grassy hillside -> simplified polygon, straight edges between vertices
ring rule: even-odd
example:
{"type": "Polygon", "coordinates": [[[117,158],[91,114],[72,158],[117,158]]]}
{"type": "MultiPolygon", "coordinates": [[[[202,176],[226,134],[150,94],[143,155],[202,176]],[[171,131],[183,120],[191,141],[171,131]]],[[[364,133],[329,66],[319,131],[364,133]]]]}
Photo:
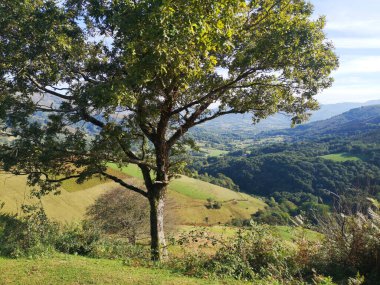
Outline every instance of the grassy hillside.
{"type": "MultiPolygon", "coordinates": [[[[249,218],[251,214],[264,207],[265,203],[248,195],[239,193],[214,185],[184,176],[171,182],[169,193],[167,214],[174,223],[185,225],[200,225],[224,223],[229,221],[233,218],[249,218]],[[208,209],[204,206],[207,202],[207,198],[211,198],[222,203],[221,209],[208,209]]],[[[50,218],[63,222],[77,221],[83,218],[86,208],[94,202],[96,198],[106,191],[109,191],[119,186],[115,183],[95,178],[78,186],[74,181],[68,181],[64,183],[61,195],[56,196],[52,195],[43,198],[42,202],[47,213],[50,218]]],[[[26,184],[26,178],[21,176],[12,176],[11,175],[0,175],[0,201],[6,202],[3,211],[17,213],[22,204],[34,202],[29,199],[30,188],[26,184]]],[[[132,165],[119,171],[115,165],[111,165],[110,170],[130,183],[135,185],[142,186],[142,178],[140,173],[136,167],[132,165]]]]}
{"type": "Polygon", "coordinates": [[[3,284],[21,285],[26,284],[34,285],[45,284],[103,284],[141,284],[145,285],[166,284],[180,285],[191,284],[246,284],[235,280],[216,281],[212,281],[201,279],[191,278],[175,274],[167,270],[124,266],[121,261],[96,259],[92,259],[76,256],[62,255],[58,255],[52,258],[31,260],[29,259],[8,259],[0,258],[0,285],[3,284]]]}
{"type": "MultiPolygon", "coordinates": [[[[200,225],[224,223],[228,222],[233,218],[249,218],[251,214],[265,207],[265,203],[258,199],[252,197],[246,194],[235,192],[228,189],[205,182],[185,176],[179,178],[174,180],[169,186],[168,215],[176,218],[175,223],[185,225],[200,225]],[[221,209],[207,209],[205,206],[209,197],[222,203],[221,209]]],[[[129,176],[141,179],[141,175],[136,165],[130,165],[120,170],[129,176]]],[[[110,168],[118,169],[116,165],[110,164],[110,168]]]]}

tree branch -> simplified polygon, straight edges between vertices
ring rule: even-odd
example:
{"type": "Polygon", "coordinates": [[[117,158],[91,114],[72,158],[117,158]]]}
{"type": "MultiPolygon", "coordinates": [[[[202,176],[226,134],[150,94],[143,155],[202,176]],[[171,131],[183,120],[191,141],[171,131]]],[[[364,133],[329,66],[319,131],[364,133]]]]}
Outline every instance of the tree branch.
{"type": "Polygon", "coordinates": [[[27,76],[32,83],[39,89],[49,94],[60,98],[65,100],[69,100],[69,101],[73,99],[73,97],[71,96],[64,95],[59,93],[52,90],[50,90],[45,87],[38,82],[33,76],[29,75],[27,75],[27,76]]]}
{"type": "MultiPolygon", "coordinates": [[[[189,103],[184,106],[172,111],[170,115],[174,115],[186,110],[198,104],[200,104],[211,98],[215,95],[219,93],[221,94],[228,89],[230,89],[231,86],[250,75],[259,70],[263,69],[259,67],[255,68],[251,68],[246,71],[242,73],[233,80],[227,83],[212,90],[204,96],[200,98],[199,99],[189,103]]],[[[217,99],[219,98],[214,98],[217,99]]]]}
{"type": "Polygon", "coordinates": [[[46,177],[46,181],[50,183],[57,183],[72,179],[81,177],[81,175],[74,175],[65,177],[58,179],[49,179],[47,174],[43,173],[46,177]]]}
{"type": "Polygon", "coordinates": [[[246,112],[242,111],[238,111],[234,109],[227,111],[222,111],[215,113],[211,116],[204,118],[195,122],[194,121],[194,126],[197,125],[201,124],[207,121],[212,120],[218,117],[229,114],[242,114],[246,112]]]}
{"type": "Polygon", "coordinates": [[[117,177],[112,175],[105,172],[101,172],[102,175],[109,179],[114,181],[115,182],[128,189],[144,196],[145,197],[149,196],[148,195],[147,192],[143,191],[143,190],[132,185],[128,184],[121,179],[117,177]]]}

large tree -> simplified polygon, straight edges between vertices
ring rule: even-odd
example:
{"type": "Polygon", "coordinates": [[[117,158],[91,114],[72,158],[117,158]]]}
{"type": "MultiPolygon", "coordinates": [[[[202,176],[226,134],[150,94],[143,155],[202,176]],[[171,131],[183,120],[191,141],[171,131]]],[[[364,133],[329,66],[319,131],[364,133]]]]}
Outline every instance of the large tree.
{"type": "Polygon", "coordinates": [[[63,180],[77,178],[79,182],[99,174],[149,199],[152,258],[159,261],[165,246],[163,212],[168,183],[184,166],[186,150],[194,144],[186,135],[190,128],[223,115],[235,113],[250,113],[255,121],[280,111],[292,114],[294,124],[306,119],[308,110],[316,109],[318,105],[313,96],[331,85],[330,73],[338,66],[331,42],[327,41],[323,31],[325,18],[314,18],[312,5],[302,0],[51,0],[2,0],[0,4],[0,113],[3,124],[3,134],[12,137],[2,148],[1,158],[4,169],[19,175],[28,175],[30,185],[37,186],[40,194],[55,191],[63,180]],[[134,186],[107,171],[107,165],[110,161],[122,165],[137,164],[144,176],[145,190],[134,186]]]}

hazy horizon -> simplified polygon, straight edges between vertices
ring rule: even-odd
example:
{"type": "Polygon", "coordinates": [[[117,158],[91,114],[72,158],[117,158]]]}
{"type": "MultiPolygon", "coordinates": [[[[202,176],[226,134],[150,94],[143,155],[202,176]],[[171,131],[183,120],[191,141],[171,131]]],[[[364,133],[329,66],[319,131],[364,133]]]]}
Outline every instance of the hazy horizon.
{"type": "Polygon", "coordinates": [[[366,0],[362,1],[350,0],[310,0],[315,8],[315,16],[322,15],[326,16],[327,24],[325,29],[328,39],[332,41],[336,48],[336,52],[340,59],[340,68],[332,74],[335,79],[333,86],[320,94],[317,98],[321,104],[328,104],[348,102],[356,102],[361,103],[372,100],[380,100],[380,17],[377,15],[380,10],[380,1],[376,0],[366,0]]]}

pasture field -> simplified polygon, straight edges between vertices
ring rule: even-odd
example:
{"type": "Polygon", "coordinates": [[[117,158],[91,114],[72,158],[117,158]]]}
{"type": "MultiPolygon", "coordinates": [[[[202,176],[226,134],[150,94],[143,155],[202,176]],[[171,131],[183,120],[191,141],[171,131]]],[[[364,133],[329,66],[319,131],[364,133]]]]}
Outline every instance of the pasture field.
{"type": "Polygon", "coordinates": [[[66,285],[93,284],[98,285],[109,284],[116,285],[121,284],[162,285],[184,285],[197,284],[201,285],[222,284],[249,284],[233,280],[222,280],[224,281],[191,278],[162,269],[149,268],[125,266],[121,261],[116,260],[94,259],[71,255],[58,254],[52,257],[40,259],[27,259],[23,258],[17,259],[10,259],[0,258],[0,285],[38,285],[42,284],[47,285],[66,285]]]}
{"type": "MultiPolygon", "coordinates": [[[[311,241],[317,241],[322,239],[323,235],[317,232],[307,229],[301,227],[281,226],[271,226],[271,230],[273,234],[279,237],[285,241],[290,242],[294,241],[295,238],[302,236],[311,241]]],[[[212,226],[208,227],[190,226],[180,226],[177,231],[183,233],[188,233],[194,230],[201,230],[219,237],[227,238],[232,237],[236,234],[239,228],[226,226],[212,226]]]]}
{"type": "Polygon", "coordinates": [[[214,148],[201,148],[201,152],[202,151],[206,152],[208,156],[215,157],[223,155],[228,153],[228,151],[224,150],[222,150],[214,148]]]}
{"type": "Polygon", "coordinates": [[[303,236],[309,240],[312,241],[319,241],[323,239],[323,235],[315,231],[314,231],[300,227],[282,226],[273,226],[273,230],[274,234],[276,234],[281,238],[286,241],[293,241],[295,238],[303,236]]]}
{"type": "Polygon", "coordinates": [[[361,158],[354,156],[351,155],[347,153],[339,153],[337,154],[332,154],[321,156],[321,158],[328,159],[337,162],[355,161],[357,161],[361,160],[361,158]]]}
{"type": "MultiPolygon", "coordinates": [[[[264,208],[266,204],[261,200],[246,194],[237,192],[212,184],[185,176],[181,176],[173,181],[169,184],[168,207],[169,216],[175,217],[175,223],[181,225],[210,225],[223,224],[228,222],[233,218],[241,218],[248,219],[251,215],[259,210],[264,208]],[[208,209],[205,207],[208,198],[221,202],[223,206],[219,209],[208,209]]],[[[136,165],[130,165],[119,170],[128,175],[137,178],[141,177],[136,165]]],[[[114,170],[118,169],[116,165],[110,165],[114,170]]]]}
{"type": "MultiPolygon", "coordinates": [[[[248,195],[236,192],[205,182],[184,176],[174,180],[169,186],[167,214],[174,224],[183,225],[208,225],[223,224],[228,222],[233,218],[249,218],[251,214],[265,207],[265,203],[259,199],[254,198],[248,195]],[[221,209],[206,209],[207,198],[211,198],[222,203],[221,209]]],[[[74,222],[79,221],[84,218],[87,207],[91,205],[100,195],[120,186],[118,184],[102,179],[96,177],[79,185],[73,180],[65,181],[61,190],[61,195],[48,195],[41,200],[47,214],[52,219],[62,222],[74,222]]],[[[2,174],[0,177],[0,201],[5,202],[4,212],[19,213],[22,204],[27,204],[39,202],[35,199],[31,199],[29,195],[31,188],[27,186],[25,177],[2,174]]],[[[136,186],[143,187],[142,177],[137,166],[131,165],[119,170],[115,164],[110,164],[109,172],[123,179],[136,186]]]]}

